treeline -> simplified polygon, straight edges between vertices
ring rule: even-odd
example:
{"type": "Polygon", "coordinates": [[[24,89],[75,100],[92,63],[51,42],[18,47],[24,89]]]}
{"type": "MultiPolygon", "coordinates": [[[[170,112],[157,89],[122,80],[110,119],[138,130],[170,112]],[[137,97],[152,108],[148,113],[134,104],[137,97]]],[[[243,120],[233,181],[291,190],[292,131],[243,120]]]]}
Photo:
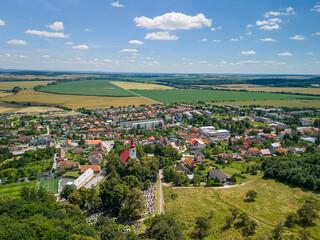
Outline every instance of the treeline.
{"type": "Polygon", "coordinates": [[[266,160],[262,163],[262,169],[264,172],[264,177],[267,178],[276,179],[292,186],[296,186],[310,190],[320,191],[320,153],[316,153],[312,154],[310,153],[306,153],[299,157],[295,157],[289,156],[283,157],[273,158],[266,160]]]}
{"type": "Polygon", "coordinates": [[[0,163],[4,162],[4,161],[13,157],[13,155],[9,149],[7,148],[0,147],[0,163]]]}

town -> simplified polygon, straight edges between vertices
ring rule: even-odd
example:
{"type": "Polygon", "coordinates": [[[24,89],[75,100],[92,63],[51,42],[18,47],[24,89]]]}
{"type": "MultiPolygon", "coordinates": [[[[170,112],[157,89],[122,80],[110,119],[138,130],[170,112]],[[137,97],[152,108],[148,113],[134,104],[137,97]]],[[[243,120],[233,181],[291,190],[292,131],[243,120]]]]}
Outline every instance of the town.
{"type": "MultiPolygon", "coordinates": [[[[264,177],[277,180],[313,191],[320,191],[319,164],[314,165],[315,170],[309,172],[308,176],[299,176],[289,175],[284,179],[281,173],[276,173],[279,167],[283,167],[283,171],[297,171],[297,168],[281,166],[280,159],[289,161],[292,157],[299,159],[310,153],[319,158],[320,148],[320,111],[313,109],[263,108],[258,106],[242,107],[229,105],[223,106],[196,104],[172,104],[168,105],[146,105],[94,110],[80,109],[70,112],[45,112],[38,114],[19,113],[11,114],[2,114],[0,118],[1,155],[0,162],[1,196],[9,192],[12,197],[29,195],[28,189],[33,191],[50,190],[58,201],[65,204],[69,202],[79,207],[89,225],[102,223],[105,216],[118,225],[119,234],[145,235],[148,227],[144,222],[151,217],[164,213],[166,203],[163,188],[174,189],[189,187],[200,188],[229,188],[243,185],[260,172],[264,172],[264,177]]],[[[172,200],[176,197],[174,192],[170,192],[172,200]]],[[[302,172],[307,170],[301,164],[302,172]]],[[[255,233],[254,229],[248,235],[255,233]]]]}

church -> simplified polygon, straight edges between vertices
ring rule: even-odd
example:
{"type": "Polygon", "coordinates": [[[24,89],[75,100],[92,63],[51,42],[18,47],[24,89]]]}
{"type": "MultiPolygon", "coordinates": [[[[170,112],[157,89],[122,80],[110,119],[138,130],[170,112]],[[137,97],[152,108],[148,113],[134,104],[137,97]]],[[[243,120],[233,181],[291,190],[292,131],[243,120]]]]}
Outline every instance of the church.
{"type": "Polygon", "coordinates": [[[127,163],[128,163],[129,159],[132,158],[132,159],[134,158],[138,160],[139,162],[139,160],[136,155],[136,146],[135,148],[133,137],[131,141],[131,145],[129,149],[130,150],[125,149],[121,151],[120,156],[123,161],[127,163]]]}

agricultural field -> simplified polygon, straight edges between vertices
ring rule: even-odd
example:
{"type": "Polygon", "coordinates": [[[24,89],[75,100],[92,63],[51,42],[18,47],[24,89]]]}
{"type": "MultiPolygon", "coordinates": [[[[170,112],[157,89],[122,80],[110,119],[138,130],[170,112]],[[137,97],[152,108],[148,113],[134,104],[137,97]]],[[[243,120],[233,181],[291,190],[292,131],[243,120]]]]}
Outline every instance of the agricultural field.
{"type": "Polygon", "coordinates": [[[106,80],[87,80],[85,81],[81,81],[67,82],[55,85],[50,86],[46,86],[39,89],[39,91],[51,93],[64,94],[80,95],[95,96],[101,96],[124,97],[131,97],[136,95],[119,87],[113,84],[106,80]]]}
{"type": "Polygon", "coordinates": [[[46,84],[50,83],[54,81],[12,81],[8,82],[0,82],[0,90],[11,90],[15,87],[17,86],[23,89],[25,88],[28,89],[33,89],[34,86],[41,85],[48,85],[46,84]]]}
{"type": "Polygon", "coordinates": [[[3,102],[0,101],[0,114],[3,113],[15,113],[19,112],[24,113],[35,113],[51,111],[58,111],[62,109],[54,107],[50,107],[32,106],[28,107],[16,104],[7,103],[3,102]]]}
{"type": "Polygon", "coordinates": [[[263,106],[283,107],[296,107],[300,108],[309,107],[319,108],[320,106],[320,100],[269,100],[271,101],[268,100],[264,101],[248,101],[230,102],[226,102],[214,103],[212,104],[225,105],[231,105],[242,106],[259,105],[265,107],[263,106]]]}
{"type": "Polygon", "coordinates": [[[136,106],[144,104],[148,105],[150,104],[154,104],[155,102],[138,96],[134,97],[110,97],[88,96],[72,95],[54,94],[34,91],[32,90],[23,90],[12,96],[1,98],[2,101],[11,102],[13,101],[19,104],[23,104],[30,103],[33,105],[59,106],[68,107],[74,109],[83,108],[91,109],[108,108],[112,106],[116,107],[123,106],[136,105],[136,106]]]}
{"type": "MultiPolygon", "coordinates": [[[[227,216],[231,215],[229,208],[236,208],[242,212],[246,213],[259,225],[253,239],[266,239],[270,234],[273,228],[284,220],[289,213],[297,211],[308,197],[313,197],[320,200],[319,194],[305,191],[298,188],[294,188],[272,180],[264,180],[260,174],[242,185],[231,188],[178,188],[172,189],[164,187],[165,199],[165,212],[171,214],[178,220],[187,239],[191,239],[190,235],[194,229],[196,217],[208,216],[211,210],[214,215],[211,225],[210,235],[207,239],[248,239],[241,235],[241,231],[235,228],[224,229],[226,215],[227,216]],[[256,202],[248,202],[244,201],[246,192],[251,189],[255,190],[258,194],[256,202]],[[178,194],[176,199],[171,198],[172,193],[178,194]]],[[[317,226],[305,227],[311,233],[311,239],[317,239],[320,235],[320,219],[316,221],[317,226]]],[[[297,236],[302,227],[296,225],[293,229],[285,228],[285,234],[292,234],[297,236]]]]}
{"type": "Polygon", "coordinates": [[[2,195],[6,195],[6,194],[12,197],[13,198],[20,198],[20,193],[21,189],[25,186],[33,188],[37,187],[36,186],[37,181],[32,181],[32,182],[14,183],[15,184],[0,185],[0,196],[2,195]]]}
{"type": "Polygon", "coordinates": [[[40,181],[40,187],[41,187],[46,190],[49,190],[55,193],[58,193],[58,185],[59,179],[52,179],[54,180],[40,181]]]}
{"type": "Polygon", "coordinates": [[[3,97],[9,96],[14,94],[11,92],[0,91],[0,98],[3,97]]]}
{"type": "Polygon", "coordinates": [[[209,90],[168,90],[164,91],[160,90],[132,90],[136,93],[142,96],[164,103],[173,103],[177,102],[190,103],[197,103],[198,101],[207,102],[223,102],[254,101],[287,100],[295,100],[299,99],[308,100],[320,100],[320,96],[305,96],[289,94],[266,93],[254,92],[239,92],[231,91],[209,90]]]}
{"type": "Polygon", "coordinates": [[[148,83],[128,82],[121,82],[123,81],[114,82],[112,81],[113,84],[116,85],[121,88],[131,90],[131,89],[144,90],[164,90],[175,89],[172,87],[156,84],[148,83]]]}
{"type": "Polygon", "coordinates": [[[221,89],[240,90],[254,91],[271,92],[281,92],[294,93],[309,94],[320,95],[320,88],[312,88],[284,87],[269,87],[257,85],[243,84],[231,84],[229,85],[224,85],[216,87],[212,87],[215,89],[221,89]]]}
{"type": "Polygon", "coordinates": [[[3,102],[0,101],[0,113],[11,113],[19,110],[20,108],[20,106],[16,104],[12,104],[3,102]]]}

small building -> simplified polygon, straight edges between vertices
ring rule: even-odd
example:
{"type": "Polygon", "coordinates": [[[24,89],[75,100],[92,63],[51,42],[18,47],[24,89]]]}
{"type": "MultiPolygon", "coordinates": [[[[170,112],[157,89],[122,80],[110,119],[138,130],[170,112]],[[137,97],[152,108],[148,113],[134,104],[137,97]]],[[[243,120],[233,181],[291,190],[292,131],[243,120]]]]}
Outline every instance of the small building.
{"type": "Polygon", "coordinates": [[[71,186],[75,188],[76,189],[77,189],[83,186],[92,179],[94,175],[94,171],[90,168],[88,168],[85,172],[76,179],[71,186]]]}
{"type": "Polygon", "coordinates": [[[210,174],[210,175],[214,180],[216,179],[221,183],[227,183],[227,182],[230,178],[229,176],[222,172],[218,169],[214,169],[210,174]]]}
{"type": "Polygon", "coordinates": [[[205,156],[199,151],[196,151],[194,155],[194,160],[199,163],[203,162],[205,160],[205,156]]]}
{"type": "Polygon", "coordinates": [[[98,173],[102,172],[101,171],[101,167],[97,165],[82,165],[81,167],[81,171],[79,172],[84,173],[89,169],[92,169],[95,174],[98,173]]]}

